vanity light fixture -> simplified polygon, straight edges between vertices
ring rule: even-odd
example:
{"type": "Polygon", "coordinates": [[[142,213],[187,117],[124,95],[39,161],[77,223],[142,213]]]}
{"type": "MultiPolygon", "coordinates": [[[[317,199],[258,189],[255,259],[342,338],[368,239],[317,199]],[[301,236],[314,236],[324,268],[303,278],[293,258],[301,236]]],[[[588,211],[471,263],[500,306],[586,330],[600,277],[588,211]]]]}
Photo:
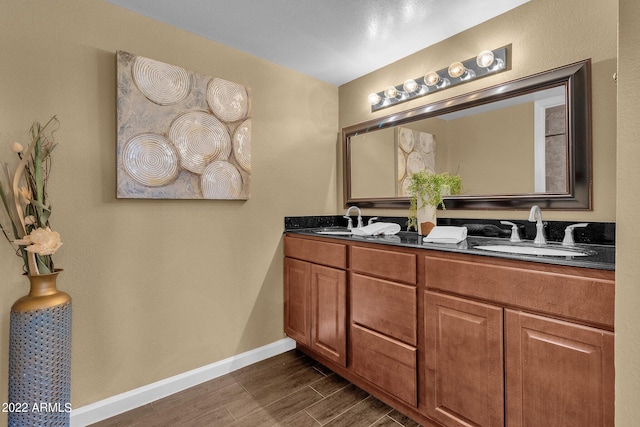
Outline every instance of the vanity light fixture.
{"type": "Polygon", "coordinates": [[[368,98],[372,112],[418,97],[479,78],[507,70],[507,46],[492,50],[484,50],[475,57],[461,62],[453,62],[449,67],[436,71],[430,71],[418,78],[406,80],[403,84],[395,86],[389,86],[383,91],[376,93],[371,93],[368,98]]]}
{"type": "Polygon", "coordinates": [[[379,95],[375,93],[371,93],[368,97],[369,102],[371,105],[375,105],[381,102],[382,100],[382,99],[379,95]]]}
{"type": "Polygon", "coordinates": [[[404,82],[403,86],[403,90],[407,93],[413,93],[417,91],[419,87],[418,83],[413,79],[409,79],[404,82]]]}
{"type": "Polygon", "coordinates": [[[398,95],[398,91],[396,87],[392,86],[388,86],[384,91],[384,96],[388,99],[392,99],[397,97],[398,95]]]}
{"type": "Polygon", "coordinates": [[[440,81],[441,79],[439,75],[439,74],[434,71],[431,71],[426,74],[425,75],[424,80],[427,86],[433,86],[437,85],[440,81]]]}
{"type": "Polygon", "coordinates": [[[476,58],[476,63],[480,68],[493,69],[493,68],[500,69],[504,68],[504,61],[500,58],[496,58],[493,52],[488,50],[486,50],[479,53],[476,58]]]}
{"type": "Polygon", "coordinates": [[[473,70],[468,69],[460,62],[453,62],[448,68],[448,73],[450,77],[454,78],[458,78],[462,80],[469,80],[476,76],[473,70]]]}
{"type": "Polygon", "coordinates": [[[455,78],[459,78],[460,77],[467,71],[463,64],[460,62],[453,62],[448,68],[448,73],[451,77],[455,78]]]}
{"type": "Polygon", "coordinates": [[[447,87],[450,83],[449,79],[441,77],[438,73],[434,71],[429,71],[424,77],[425,86],[433,88],[430,89],[433,93],[434,89],[441,89],[447,87]]]}

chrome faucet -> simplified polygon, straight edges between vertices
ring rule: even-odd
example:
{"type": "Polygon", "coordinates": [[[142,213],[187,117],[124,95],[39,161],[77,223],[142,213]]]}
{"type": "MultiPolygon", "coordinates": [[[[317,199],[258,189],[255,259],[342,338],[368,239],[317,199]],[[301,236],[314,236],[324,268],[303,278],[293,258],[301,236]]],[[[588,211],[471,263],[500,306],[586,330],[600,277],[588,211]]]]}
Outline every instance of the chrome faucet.
{"type": "Polygon", "coordinates": [[[574,224],[566,227],[565,230],[565,235],[563,240],[562,245],[567,246],[574,246],[575,242],[573,234],[573,230],[576,228],[580,228],[585,227],[589,224],[587,223],[577,223],[579,224],[574,224]]]}
{"type": "Polygon", "coordinates": [[[351,217],[349,216],[352,209],[356,209],[358,215],[357,220],[357,228],[362,228],[363,226],[363,222],[360,208],[356,206],[350,206],[346,212],[344,216],[344,218],[348,220],[347,230],[352,230],[353,228],[353,223],[351,217]]]}
{"type": "Polygon", "coordinates": [[[521,237],[520,239],[518,225],[512,222],[508,221],[500,221],[501,224],[508,225],[512,227],[511,231],[510,242],[521,242],[521,237]]]}
{"type": "Polygon", "coordinates": [[[542,214],[539,206],[535,205],[531,208],[528,220],[530,222],[536,222],[536,236],[534,242],[534,244],[542,245],[546,244],[546,238],[544,234],[544,225],[542,221],[542,214]]]}

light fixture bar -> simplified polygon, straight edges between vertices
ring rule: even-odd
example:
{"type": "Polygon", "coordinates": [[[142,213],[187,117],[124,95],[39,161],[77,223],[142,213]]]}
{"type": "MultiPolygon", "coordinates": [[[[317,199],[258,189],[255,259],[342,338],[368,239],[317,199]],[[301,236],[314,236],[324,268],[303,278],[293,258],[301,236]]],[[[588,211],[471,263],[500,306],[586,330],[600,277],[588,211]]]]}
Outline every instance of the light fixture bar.
{"type": "Polygon", "coordinates": [[[372,112],[377,111],[416,98],[454,86],[504,71],[508,68],[507,59],[507,46],[490,51],[480,52],[477,56],[461,62],[454,62],[450,66],[437,71],[430,71],[417,78],[407,80],[403,83],[396,86],[389,86],[384,90],[377,93],[371,93],[368,98],[372,112]]]}

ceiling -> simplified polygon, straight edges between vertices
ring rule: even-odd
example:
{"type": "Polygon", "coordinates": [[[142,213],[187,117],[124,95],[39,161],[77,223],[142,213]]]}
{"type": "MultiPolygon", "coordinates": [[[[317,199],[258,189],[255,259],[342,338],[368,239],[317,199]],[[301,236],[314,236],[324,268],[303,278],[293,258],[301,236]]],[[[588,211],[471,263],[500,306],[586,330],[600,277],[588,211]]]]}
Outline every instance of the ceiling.
{"type": "Polygon", "coordinates": [[[338,86],[375,70],[492,18],[529,1],[525,0],[185,0],[106,0],[109,2],[157,20],[338,86]]]}

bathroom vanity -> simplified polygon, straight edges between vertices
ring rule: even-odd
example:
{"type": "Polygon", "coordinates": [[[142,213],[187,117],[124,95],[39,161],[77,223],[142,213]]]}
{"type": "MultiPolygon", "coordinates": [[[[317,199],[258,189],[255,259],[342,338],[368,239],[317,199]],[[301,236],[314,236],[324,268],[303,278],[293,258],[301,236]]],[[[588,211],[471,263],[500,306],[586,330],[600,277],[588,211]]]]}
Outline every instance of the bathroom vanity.
{"type": "Polygon", "coordinates": [[[365,237],[318,234],[318,230],[304,229],[284,233],[284,314],[286,334],[297,341],[299,349],[373,395],[426,426],[614,426],[614,247],[598,247],[593,257],[548,257],[494,253],[473,248],[491,240],[472,236],[459,245],[424,244],[416,233],[402,232],[395,236],[365,237]]]}

